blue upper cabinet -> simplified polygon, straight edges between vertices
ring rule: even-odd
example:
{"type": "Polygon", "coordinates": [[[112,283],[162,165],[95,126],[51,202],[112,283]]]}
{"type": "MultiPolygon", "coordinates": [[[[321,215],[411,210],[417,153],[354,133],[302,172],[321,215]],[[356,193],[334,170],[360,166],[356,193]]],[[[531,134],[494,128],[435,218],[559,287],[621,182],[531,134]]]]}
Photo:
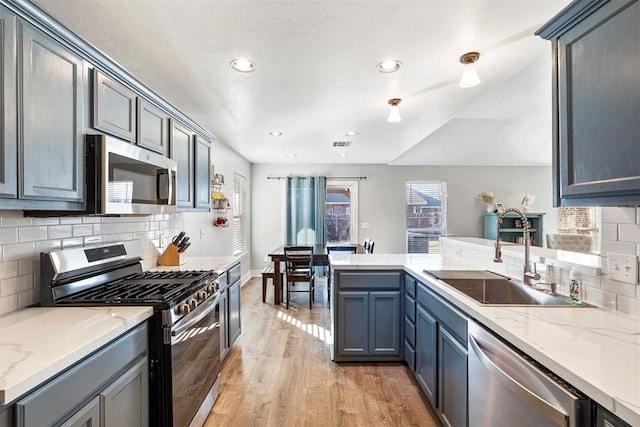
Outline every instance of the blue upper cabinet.
{"type": "Polygon", "coordinates": [[[130,142],[134,142],[136,138],[136,95],[133,91],[97,70],[93,70],[94,77],[93,82],[94,86],[93,123],[94,128],[113,135],[130,142]]]}
{"type": "Polygon", "coordinates": [[[640,35],[640,3],[635,0],[576,0],[535,33],[552,42],[553,64],[553,181],[555,206],[605,206],[640,205],[640,71],[638,54],[640,35]]]}
{"type": "Polygon", "coordinates": [[[0,9],[0,55],[2,59],[0,82],[1,87],[0,94],[0,104],[2,105],[3,119],[0,123],[0,197],[7,198],[17,198],[17,176],[16,172],[17,156],[16,88],[17,84],[16,77],[16,67],[14,61],[16,53],[16,16],[3,9],[0,9]]]}

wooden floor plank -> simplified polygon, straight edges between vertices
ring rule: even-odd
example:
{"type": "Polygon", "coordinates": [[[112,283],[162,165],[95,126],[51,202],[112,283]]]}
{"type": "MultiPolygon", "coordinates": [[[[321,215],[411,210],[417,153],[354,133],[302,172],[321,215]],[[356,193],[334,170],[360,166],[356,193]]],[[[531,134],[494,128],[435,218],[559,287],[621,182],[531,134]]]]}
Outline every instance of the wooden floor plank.
{"type": "MultiPolygon", "coordinates": [[[[441,426],[437,417],[422,395],[407,366],[399,363],[383,364],[334,363],[330,359],[329,349],[330,335],[330,314],[326,301],[326,286],[323,280],[317,280],[315,301],[312,310],[308,309],[307,294],[294,294],[290,309],[261,302],[261,281],[256,277],[242,287],[242,334],[227,356],[222,369],[222,391],[206,422],[205,427],[230,426],[289,426],[293,427],[338,426],[353,427],[364,426],[441,426]]],[[[268,293],[266,301],[273,300],[272,294],[268,293]]]]}

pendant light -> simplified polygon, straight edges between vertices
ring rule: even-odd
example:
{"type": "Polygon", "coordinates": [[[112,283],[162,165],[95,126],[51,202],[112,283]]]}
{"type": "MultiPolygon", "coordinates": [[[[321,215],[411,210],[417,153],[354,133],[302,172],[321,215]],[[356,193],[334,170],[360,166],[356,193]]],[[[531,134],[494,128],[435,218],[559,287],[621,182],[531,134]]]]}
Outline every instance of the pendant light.
{"type": "Polygon", "coordinates": [[[387,120],[387,122],[392,123],[396,123],[401,121],[402,120],[399,112],[399,105],[401,101],[401,99],[397,98],[393,98],[388,101],[391,107],[390,108],[389,114],[387,120]]]}
{"type": "Polygon", "coordinates": [[[464,88],[469,88],[478,85],[481,81],[478,75],[476,70],[475,63],[479,58],[480,54],[477,52],[470,52],[463,54],[460,58],[460,62],[464,65],[464,69],[462,77],[459,84],[459,87],[464,88]]]}

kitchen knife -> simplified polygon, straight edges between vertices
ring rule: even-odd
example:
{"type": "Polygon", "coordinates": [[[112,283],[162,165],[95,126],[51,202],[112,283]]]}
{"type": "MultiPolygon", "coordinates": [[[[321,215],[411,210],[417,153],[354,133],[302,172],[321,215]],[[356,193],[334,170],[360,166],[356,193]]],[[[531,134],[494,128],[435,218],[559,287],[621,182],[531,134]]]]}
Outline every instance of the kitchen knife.
{"type": "Polygon", "coordinates": [[[179,247],[183,247],[190,239],[190,238],[191,237],[187,236],[183,238],[178,244],[179,247]]]}
{"type": "Polygon", "coordinates": [[[184,237],[186,233],[183,231],[176,236],[172,239],[172,243],[176,244],[177,245],[179,244],[180,240],[184,237]]]}
{"type": "Polygon", "coordinates": [[[191,244],[192,243],[186,243],[180,247],[178,251],[178,253],[181,253],[185,251],[191,244]]]}

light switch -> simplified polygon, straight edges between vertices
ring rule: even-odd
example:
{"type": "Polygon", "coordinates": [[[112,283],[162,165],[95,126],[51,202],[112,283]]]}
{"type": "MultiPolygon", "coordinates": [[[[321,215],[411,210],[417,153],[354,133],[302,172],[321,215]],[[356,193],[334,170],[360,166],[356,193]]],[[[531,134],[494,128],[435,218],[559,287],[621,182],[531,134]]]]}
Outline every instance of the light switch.
{"type": "Polygon", "coordinates": [[[361,224],[361,228],[364,229],[368,229],[369,227],[369,223],[367,222],[362,222],[361,224]]]}
{"type": "Polygon", "coordinates": [[[607,259],[608,273],[611,279],[633,284],[638,284],[638,259],[636,255],[619,254],[610,252],[607,255],[607,259]]]}

